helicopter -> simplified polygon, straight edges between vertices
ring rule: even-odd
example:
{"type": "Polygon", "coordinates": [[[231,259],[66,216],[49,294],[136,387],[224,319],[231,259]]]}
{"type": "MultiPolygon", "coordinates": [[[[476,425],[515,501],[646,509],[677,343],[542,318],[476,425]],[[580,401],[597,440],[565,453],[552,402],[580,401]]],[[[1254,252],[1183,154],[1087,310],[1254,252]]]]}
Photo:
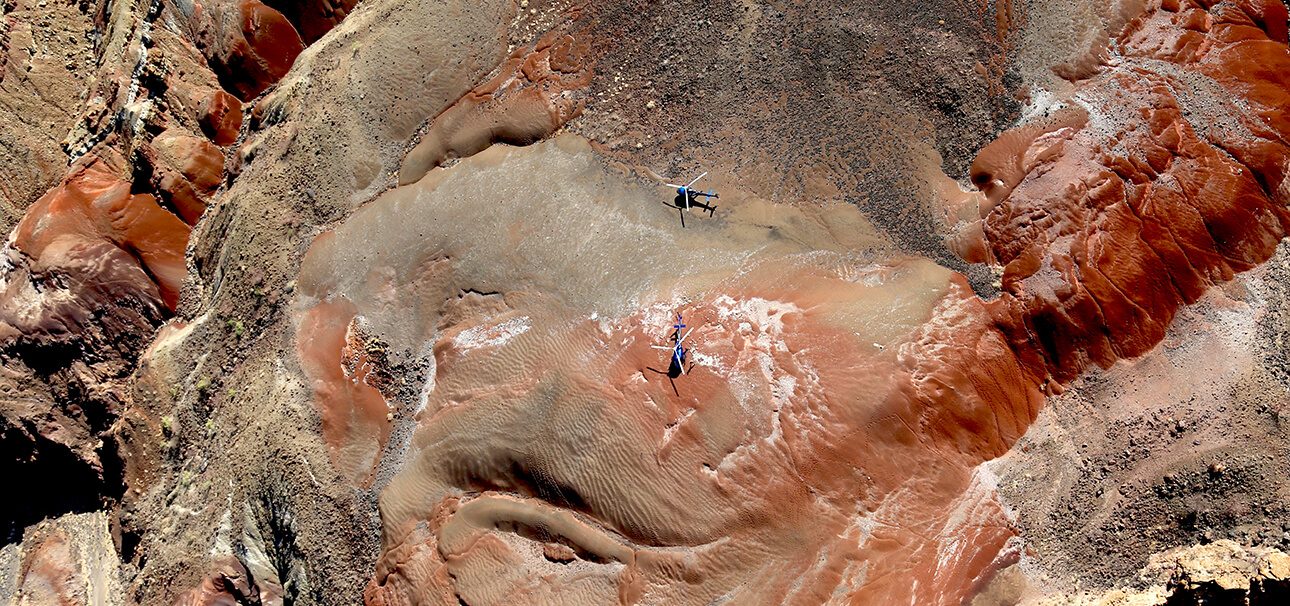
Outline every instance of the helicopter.
{"type": "Polygon", "coordinates": [[[672,204],[681,212],[681,225],[685,227],[684,215],[686,210],[695,207],[709,211],[710,217],[714,215],[717,205],[701,202],[698,198],[703,197],[710,201],[719,197],[717,193],[711,190],[706,191],[697,191],[692,188],[694,184],[707,175],[707,170],[685,185],[667,183],[663,185],[676,189],[677,194],[672,204]]]}
{"type": "Polygon", "coordinates": [[[652,345],[651,348],[671,351],[672,355],[667,373],[670,379],[687,372],[685,365],[689,353],[682,343],[689,335],[693,329],[681,333],[687,326],[683,321],[682,315],[678,312],[676,322],[672,327],[674,331],[669,338],[673,344],[669,346],[652,345]]]}

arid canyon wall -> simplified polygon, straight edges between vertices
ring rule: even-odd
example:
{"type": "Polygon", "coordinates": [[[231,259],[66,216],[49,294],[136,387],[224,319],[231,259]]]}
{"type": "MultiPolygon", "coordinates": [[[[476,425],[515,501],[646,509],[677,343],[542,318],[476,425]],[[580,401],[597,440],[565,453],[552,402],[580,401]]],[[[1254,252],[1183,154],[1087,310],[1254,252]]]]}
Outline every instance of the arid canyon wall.
{"type": "MultiPolygon", "coordinates": [[[[1021,3],[813,7],[789,3],[464,1],[47,3],[18,0],[0,11],[0,101],[26,124],[0,123],[5,243],[0,294],[0,470],[26,484],[67,479],[1,506],[8,546],[0,554],[0,595],[15,602],[235,604],[950,604],[1064,600],[1081,576],[1043,586],[1057,548],[1078,543],[1034,528],[1048,506],[1019,488],[1032,472],[1060,476],[1042,450],[1076,401],[1099,407],[1097,383],[1149,382],[1160,359],[1202,364],[1174,344],[1276,312],[1277,249],[1290,224],[1290,72],[1286,4],[1273,0],[1076,3],[1087,27],[1036,51],[1053,13],[1021,3]],[[692,212],[683,228],[661,182],[704,171],[721,196],[713,219],[692,212]],[[658,351],[678,313],[693,330],[683,375],[658,351]],[[1225,316],[1212,310],[1245,285],[1262,298],[1225,316]]],[[[1160,546],[1125,555],[1155,580],[1141,600],[1284,583],[1282,543],[1196,547],[1178,537],[1238,538],[1199,514],[1159,525],[1160,546]],[[1200,571],[1215,560],[1236,571],[1216,582],[1200,571]]],[[[1272,463],[1241,481],[1215,458],[1195,472],[1216,488],[1193,496],[1193,513],[1265,502],[1220,491],[1280,494],[1272,463]]],[[[1200,457],[1142,447],[1164,485],[1180,486],[1200,457]]],[[[1278,412],[1286,394],[1272,356],[1241,368],[1267,368],[1262,415],[1278,412]]],[[[1095,593],[1132,582],[1114,575],[1087,579],[1095,593]]],[[[1279,453],[1286,436],[1270,431],[1256,447],[1279,453]]],[[[1147,508],[1172,497],[1142,483],[1147,508]]],[[[1061,440],[1118,431],[1089,424],[1061,440]]],[[[1278,332],[1248,336],[1276,351],[1278,332]]],[[[1154,395],[1135,394],[1123,406],[1144,408],[1154,395]]],[[[1097,485],[1132,501],[1134,487],[1097,485]]]]}

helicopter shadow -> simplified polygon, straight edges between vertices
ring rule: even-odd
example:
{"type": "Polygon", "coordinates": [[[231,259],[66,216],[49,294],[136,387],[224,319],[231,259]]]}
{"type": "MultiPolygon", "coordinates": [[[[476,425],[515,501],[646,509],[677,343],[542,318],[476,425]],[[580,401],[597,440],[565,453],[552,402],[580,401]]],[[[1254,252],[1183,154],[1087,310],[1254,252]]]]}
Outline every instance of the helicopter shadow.
{"type": "Polygon", "coordinates": [[[666,202],[662,202],[661,205],[668,208],[676,210],[679,212],[681,227],[686,228],[685,219],[685,210],[682,197],[678,195],[671,203],[666,202]]]}
{"type": "Polygon", "coordinates": [[[691,199],[687,209],[685,197],[678,194],[673,199],[671,203],[663,202],[662,205],[679,211],[681,226],[686,228],[685,219],[686,210],[700,209],[708,212],[710,217],[715,215],[716,205],[703,202],[696,199],[691,199]]]}
{"type": "Polygon", "coordinates": [[[666,372],[653,367],[646,367],[646,369],[654,373],[667,376],[672,387],[675,395],[679,396],[679,391],[674,380],[683,374],[683,370],[680,364],[673,358],[666,372]]]}
{"type": "MultiPolygon", "coordinates": [[[[688,205],[688,209],[700,209],[709,212],[710,215],[715,212],[717,206],[713,203],[711,197],[707,201],[698,199],[698,195],[690,199],[688,205]]],[[[687,209],[686,200],[684,196],[678,194],[673,199],[672,206],[679,209],[687,209]]]]}

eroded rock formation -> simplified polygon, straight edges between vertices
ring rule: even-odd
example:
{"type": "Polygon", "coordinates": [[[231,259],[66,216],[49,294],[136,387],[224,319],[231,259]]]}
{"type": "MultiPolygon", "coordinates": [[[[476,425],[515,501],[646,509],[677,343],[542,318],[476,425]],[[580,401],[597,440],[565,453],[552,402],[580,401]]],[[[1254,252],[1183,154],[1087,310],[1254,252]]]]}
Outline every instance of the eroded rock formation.
{"type": "MultiPolygon", "coordinates": [[[[0,441],[22,478],[69,470],[88,480],[6,517],[8,534],[57,511],[107,508],[129,603],[857,603],[957,604],[1004,594],[1032,562],[1036,535],[1003,482],[1040,458],[1013,456],[1047,400],[1092,371],[1159,350],[1180,310],[1272,256],[1289,226],[1286,8],[1275,1],[1117,3],[1073,43],[1078,56],[1044,66],[1069,82],[1032,94],[1020,125],[982,144],[1013,119],[1018,34],[1031,15],[1013,2],[919,10],[890,6],[822,8],[763,4],[492,2],[219,2],[81,5],[58,23],[102,36],[91,54],[59,43],[68,65],[5,42],[0,97],[44,130],[2,153],[34,162],[0,188],[13,227],[0,280],[0,441]],[[719,218],[683,228],[652,179],[703,163],[721,192],[719,218]],[[674,369],[659,351],[678,312],[693,329],[689,364],[674,369]],[[933,155],[975,188],[926,182],[911,169],[933,155]],[[78,90],[77,110],[43,108],[32,99],[78,90]]],[[[29,535],[29,580],[60,596],[80,596],[65,538],[29,535]]],[[[6,39],[40,40],[42,31],[5,27],[6,39]]],[[[1283,578],[1260,569],[1237,580],[1283,578]]],[[[14,15],[59,15],[23,5],[14,15]]]]}
{"type": "Polygon", "coordinates": [[[281,593],[273,588],[264,589],[258,586],[248,570],[236,559],[230,557],[215,564],[212,570],[199,586],[183,595],[175,602],[176,606],[273,606],[282,604],[281,593]]]}
{"type": "Polygon", "coordinates": [[[991,151],[974,165],[973,176],[990,202],[981,207],[989,258],[1004,266],[1005,317],[1001,325],[1029,366],[1065,383],[1092,363],[1105,367],[1117,359],[1139,356],[1159,342],[1179,306],[1195,301],[1208,287],[1269,258],[1290,224],[1288,171],[1286,92],[1290,83],[1290,54],[1286,53],[1285,6],[1279,2],[1222,3],[1209,6],[1168,2],[1131,21],[1117,39],[1124,62],[1080,84],[1076,103],[1095,115],[1075,123],[1054,122],[1051,128],[1016,136],[1022,143],[991,151]],[[1260,65],[1267,69],[1248,71],[1243,65],[1260,65]]]}
{"type": "MultiPolygon", "coordinates": [[[[100,501],[121,496],[121,466],[112,423],[129,407],[131,373],[158,326],[175,312],[188,271],[185,256],[190,232],[225,179],[225,147],[236,141],[241,127],[241,102],[223,90],[201,54],[175,25],[204,14],[201,6],[160,3],[83,3],[53,7],[41,2],[6,15],[0,52],[0,99],[19,121],[5,121],[2,134],[7,162],[2,188],[6,213],[25,212],[6,241],[0,290],[0,354],[5,360],[0,409],[5,474],[33,481],[54,473],[69,479],[34,499],[5,504],[5,535],[14,538],[24,525],[50,513],[98,508],[100,501]],[[38,197],[31,192],[42,186],[50,188],[38,197]]],[[[274,26],[269,16],[248,13],[245,20],[252,43],[278,48],[276,37],[299,41],[290,25],[274,26]]],[[[270,66],[261,74],[253,74],[260,90],[282,75],[300,50],[291,53],[260,50],[259,62],[270,66]]]]}

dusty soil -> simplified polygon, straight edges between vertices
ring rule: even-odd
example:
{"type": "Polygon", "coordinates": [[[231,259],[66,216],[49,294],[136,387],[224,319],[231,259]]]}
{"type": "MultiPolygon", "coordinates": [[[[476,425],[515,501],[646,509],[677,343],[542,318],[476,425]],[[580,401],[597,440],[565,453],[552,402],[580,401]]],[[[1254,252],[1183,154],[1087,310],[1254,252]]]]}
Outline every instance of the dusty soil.
{"type": "Polygon", "coordinates": [[[593,105],[570,129],[602,143],[611,155],[673,179],[709,168],[761,197],[785,204],[843,201],[856,205],[905,251],[923,254],[957,270],[974,272],[927,234],[939,232],[937,214],[927,206],[927,185],[920,173],[927,162],[941,165],[948,174],[966,183],[968,165],[978,149],[1018,117],[1020,91],[1014,68],[1005,59],[1018,24],[1004,18],[1002,31],[994,28],[998,11],[1022,11],[1008,2],[987,9],[970,3],[949,1],[917,4],[889,3],[843,6],[801,6],[788,3],[594,3],[574,27],[593,30],[592,54],[600,77],[592,83],[593,105]]]}
{"type": "Polygon", "coordinates": [[[1086,377],[1067,393],[1053,399],[1029,432],[1007,456],[991,464],[1000,475],[1000,492],[1014,512],[1031,549],[1022,563],[1067,590],[1104,590],[1133,577],[1151,555],[1173,547],[1230,539],[1242,544],[1290,550],[1290,530],[1287,526],[1286,411],[1287,378],[1283,343],[1288,325],[1283,312],[1290,261],[1285,244],[1265,266],[1214,292],[1180,318],[1159,351],[1086,377]]]}

